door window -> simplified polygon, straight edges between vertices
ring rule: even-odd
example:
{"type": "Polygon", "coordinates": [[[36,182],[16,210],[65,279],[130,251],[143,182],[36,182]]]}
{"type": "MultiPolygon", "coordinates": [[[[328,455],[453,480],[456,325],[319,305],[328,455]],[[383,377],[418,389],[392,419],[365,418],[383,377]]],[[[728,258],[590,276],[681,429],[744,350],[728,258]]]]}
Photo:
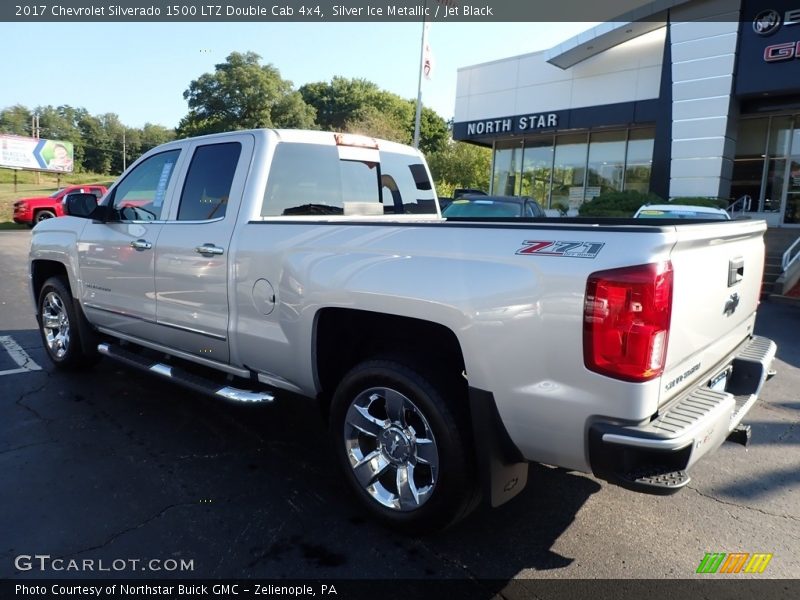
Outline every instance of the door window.
{"type": "Polygon", "coordinates": [[[181,221],[203,221],[225,217],[230,192],[241,151],[241,144],[237,142],[199,146],[195,151],[187,174],[180,201],[177,219],[181,221]]]}
{"type": "Polygon", "coordinates": [[[120,220],[154,221],[162,218],[162,210],[167,188],[181,150],[173,150],[157,154],[148,158],[133,169],[116,188],[111,199],[111,206],[118,212],[120,220]]]}

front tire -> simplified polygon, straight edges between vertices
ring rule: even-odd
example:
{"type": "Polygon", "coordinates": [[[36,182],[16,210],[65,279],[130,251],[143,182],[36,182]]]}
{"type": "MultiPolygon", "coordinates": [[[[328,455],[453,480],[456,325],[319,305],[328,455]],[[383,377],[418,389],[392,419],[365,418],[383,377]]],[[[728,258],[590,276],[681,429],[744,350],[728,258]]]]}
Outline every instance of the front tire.
{"type": "Polygon", "coordinates": [[[89,366],[97,361],[99,356],[95,352],[84,352],[79,327],[79,317],[75,309],[72,296],[67,285],[61,277],[52,277],[46,280],[40,291],[38,301],[39,328],[45,350],[49,358],[57,368],[66,369],[89,366]]]}
{"type": "Polygon", "coordinates": [[[42,221],[56,217],[56,215],[53,211],[47,210],[40,210],[35,214],[34,219],[34,225],[42,221]]]}
{"type": "Polygon", "coordinates": [[[370,360],[357,365],[341,381],[332,400],[330,430],[337,458],[350,488],[363,506],[383,524],[411,533],[423,533],[444,528],[465,517],[475,506],[475,483],[473,453],[466,441],[469,433],[466,424],[466,397],[457,386],[447,386],[423,374],[421,370],[393,360],[370,360]]]}

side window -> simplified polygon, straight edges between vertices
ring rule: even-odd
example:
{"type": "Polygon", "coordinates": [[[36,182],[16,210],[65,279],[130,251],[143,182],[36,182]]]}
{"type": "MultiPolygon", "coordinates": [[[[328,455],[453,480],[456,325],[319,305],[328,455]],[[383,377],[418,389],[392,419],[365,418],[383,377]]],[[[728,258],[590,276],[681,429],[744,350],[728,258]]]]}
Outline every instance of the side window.
{"type": "Polygon", "coordinates": [[[270,169],[261,215],[266,216],[335,215],[343,215],[343,209],[340,174],[338,168],[338,155],[335,147],[306,144],[280,143],[276,149],[270,169]]]}
{"type": "Polygon", "coordinates": [[[284,142],[277,146],[270,169],[261,215],[270,216],[375,215],[384,213],[379,194],[379,164],[374,162],[340,159],[336,146],[289,143],[284,142]]]}
{"type": "Polygon", "coordinates": [[[172,150],[151,156],[132,170],[116,188],[111,199],[111,206],[117,210],[122,220],[141,220],[150,221],[160,219],[166,192],[176,162],[181,150],[172,150]]]}
{"type": "Polygon", "coordinates": [[[241,144],[237,142],[198,146],[192,158],[181,195],[177,219],[181,221],[201,221],[224,217],[234,176],[241,152],[241,144]]]}
{"type": "MultiPolygon", "coordinates": [[[[381,152],[381,170],[384,177],[384,184],[386,188],[386,177],[391,178],[396,189],[389,188],[394,201],[394,212],[399,213],[426,214],[436,214],[436,203],[433,188],[425,168],[417,156],[385,152],[381,152]]],[[[387,202],[387,194],[384,190],[384,205],[391,206],[387,202]]]]}

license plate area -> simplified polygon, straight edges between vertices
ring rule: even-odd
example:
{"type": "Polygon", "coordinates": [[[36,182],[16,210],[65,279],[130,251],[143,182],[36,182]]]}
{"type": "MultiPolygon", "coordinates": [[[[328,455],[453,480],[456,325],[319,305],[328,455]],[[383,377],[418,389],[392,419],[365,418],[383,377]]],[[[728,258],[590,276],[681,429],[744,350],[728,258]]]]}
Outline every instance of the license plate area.
{"type": "Polygon", "coordinates": [[[720,392],[725,392],[727,387],[729,376],[732,372],[732,368],[733,367],[729,366],[710,379],[708,386],[712,390],[720,392]]]}

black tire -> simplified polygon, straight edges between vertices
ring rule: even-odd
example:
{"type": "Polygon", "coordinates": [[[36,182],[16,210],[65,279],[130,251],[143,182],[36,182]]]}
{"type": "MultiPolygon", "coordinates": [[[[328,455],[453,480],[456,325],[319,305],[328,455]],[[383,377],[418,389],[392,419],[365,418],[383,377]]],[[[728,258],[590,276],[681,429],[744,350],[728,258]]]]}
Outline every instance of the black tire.
{"type": "Polygon", "coordinates": [[[442,384],[405,361],[389,360],[370,360],[361,363],[348,372],[340,382],[331,403],[330,430],[336,458],[352,491],[366,510],[383,524],[407,533],[420,534],[445,528],[464,518],[474,508],[477,489],[466,407],[466,393],[457,386],[442,384]],[[390,417],[388,396],[392,403],[403,408],[392,412],[400,418],[390,417]],[[369,421],[360,419],[366,414],[369,421]]]}
{"type": "Polygon", "coordinates": [[[70,369],[87,367],[97,362],[99,355],[96,351],[86,351],[82,343],[81,330],[84,324],[79,321],[84,316],[76,311],[73,299],[68,286],[62,277],[52,277],[46,280],[40,291],[38,299],[38,310],[39,328],[46,353],[56,368],[70,369]]]}
{"type": "Polygon", "coordinates": [[[57,217],[53,211],[49,210],[40,210],[35,213],[34,218],[34,225],[44,220],[57,217]]]}

